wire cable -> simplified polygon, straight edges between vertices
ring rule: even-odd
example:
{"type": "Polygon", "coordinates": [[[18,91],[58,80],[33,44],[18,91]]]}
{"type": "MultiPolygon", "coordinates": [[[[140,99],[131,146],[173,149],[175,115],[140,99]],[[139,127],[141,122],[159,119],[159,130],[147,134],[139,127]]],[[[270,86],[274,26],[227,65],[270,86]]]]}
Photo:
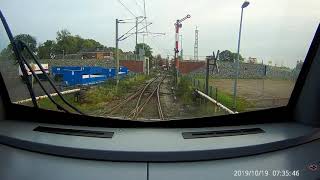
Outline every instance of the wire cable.
{"type": "MultiPolygon", "coordinates": [[[[84,115],[84,113],[82,112],[77,108],[68,102],[63,96],[57,88],[54,83],[51,79],[47,74],[40,63],[39,62],[37,58],[32,52],[30,48],[27,44],[22,41],[19,41],[23,48],[26,48],[27,51],[31,56],[34,61],[38,66],[46,78],[49,82],[49,83],[54,90],[58,95],[63,102],[71,108],[80,114],[84,115]]],[[[25,61],[27,60],[23,59],[30,70],[33,71],[32,68],[30,69],[29,64],[25,61]]],[[[39,82],[39,84],[44,91],[45,91],[43,86],[41,82],[37,79],[39,82]]],[[[49,96],[47,93],[48,97],[50,97],[50,93],[49,96]]],[[[37,77],[36,75],[35,77],[37,77]]]]}
{"type": "MultiPolygon", "coordinates": [[[[121,40],[119,39],[123,38],[123,36],[124,36],[134,29],[136,26],[136,25],[133,27],[120,37],[117,39],[121,40]]],[[[140,20],[142,21],[138,22],[139,25],[143,20],[140,20]]]]}
{"type": "Polygon", "coordinates": [[[38,76],[34,71],[30,65],[26,60],[26,59],[22,53],[21,55],[21,59],[28,68],[32,74],[32,75],[36,80],[39,84],[44,93],[45,93],[53,104],[56,105],[56,106],[58,110],[62,110],[67,113],[71,113],[70,112],[57,103],[52,97],[49,93],[44,87],[38,76]]]}
{"type": "Polygon", "coordinates": [[[117,1],[131,14],[135,17],[138,17],[125,5],[124,4],[121,0],[120,0],[117,1]]]}
{"type": "MultiPolygon", "coordinates": [[[[13,36],[9,26],[8,25],[6,20],[2,13],[1,9],[0,11],[0,18],[7,34],[13,49],[15,55],[17,59],[18,63],[20,67],[24,78],[28,77],[28,74],[26,69],[21,60],[21,56],[19,52],[19,48],[17,44],[16,44],[13,36]]],[[[27,79],[26,78],[26,82],[27,88],[28,90],[33,103],[34,107],[38,108],[38,105],[36,99],[35,94],[32,88],[31,82],[27,79]]]]}

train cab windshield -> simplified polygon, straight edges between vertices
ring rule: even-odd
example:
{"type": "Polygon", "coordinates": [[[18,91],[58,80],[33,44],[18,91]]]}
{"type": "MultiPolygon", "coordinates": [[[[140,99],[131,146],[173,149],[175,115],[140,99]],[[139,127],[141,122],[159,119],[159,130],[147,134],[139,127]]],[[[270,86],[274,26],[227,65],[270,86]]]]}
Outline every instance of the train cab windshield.
{"type": "Polygon", "coordinates": [[[143,0],[85,1],[16,1],[2,0],[0,34],[0,72],[12,103],[17,105],[67,113],[101,117],[106,121],[113,119],[152,122],[188,119],[236,114],[286,106],[289,100],[320,19],[319,0],[299,1],[279,1],[275,0],[261,1],[187,1],[179,0],[174,2],[169,0],[153,1],[143,0]]]}

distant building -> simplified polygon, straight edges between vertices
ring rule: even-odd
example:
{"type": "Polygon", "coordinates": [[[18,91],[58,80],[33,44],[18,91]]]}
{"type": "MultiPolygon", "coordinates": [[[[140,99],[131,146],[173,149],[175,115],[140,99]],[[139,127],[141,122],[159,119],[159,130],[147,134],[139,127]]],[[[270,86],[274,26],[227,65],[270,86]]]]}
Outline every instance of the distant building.
{"type": "Polygon", "coordinates": [[[78,53],[81,57],[81,59],[101,59],[99,60],[106,59],[113,59],[113,52],[107,49],[101,48],[97,48],[96,50],[92,51],[88,50],[84,50],[78,53]]]}
{"type": "Polygon", "coordinates": [[[255,64],[257,63],[257,58],[251,57],[248,58],[248,63],[255,64]]]}

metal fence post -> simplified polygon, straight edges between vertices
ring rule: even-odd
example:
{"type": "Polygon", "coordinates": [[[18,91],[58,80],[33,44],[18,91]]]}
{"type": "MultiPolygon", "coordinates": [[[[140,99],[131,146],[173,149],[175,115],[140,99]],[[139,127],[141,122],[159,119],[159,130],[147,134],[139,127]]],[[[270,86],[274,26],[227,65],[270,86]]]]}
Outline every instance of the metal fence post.
{"type": "Polygon", "coordinates": [[[216,89],[216,93],[215,91],[216,95],[215,93],[216,99],[217,102],[218,100],[218,88],[214,88],[216,89]]]}

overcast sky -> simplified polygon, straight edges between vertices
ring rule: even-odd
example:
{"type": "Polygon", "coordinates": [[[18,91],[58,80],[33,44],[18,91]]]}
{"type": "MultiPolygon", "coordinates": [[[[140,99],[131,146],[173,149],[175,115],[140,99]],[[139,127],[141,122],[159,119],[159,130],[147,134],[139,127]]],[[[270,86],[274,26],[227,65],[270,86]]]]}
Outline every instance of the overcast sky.
{"type": "MultiPolygon", "coordinates": [[[[251,0],[249,5],[244,11],[243,32],[241,46],[241,54],[246,58],[255,57],[266,62],[270,59],[275,63],[293,67],[297,60],[304,59],[320,20],[320,0],[251,0]]],[[[194,40],[194,30],[198,25],[199,33],[199,56],[211,55],[212,51],[228,49],[236,53],[242,0],[146,0],[146,8],[147,20],[153,23],[148,30],[167,34],[163,36],[146,36],[145,40],[153,49],[156,54],[160,53],[162,56],[173,55],[174,41],[174,22],[188,14],[192,17],[184,22],[182,28],[184,56],[193,56],[194,40]]],[[[133,18],[132,14],[121,5],[118,0],[27,0],[1,0],[1,9],[15,34],[26,33],[36,37],[39,44],[48,39],[55,39],[57,30],[67,29],[73,34],[77,34],[85,38],[92,38],[109,47],[115,45],[115,18],[124,19],[133,18]]],[[[137,16],[143,15],[143,0],[120,0],[137,16]]],[[[124,41],[120,42],[120,48],[130,52],[134,49],[135,39],[133,36],[124,41]]],[[[134,24],[120,24],[120,34],[126,32],[134,24]]],[[[4,38],[1,26],[0,49],[6,42],[4,38]]],[[[142,42],[142,36],[139,36],[139,42],[142,42]]]]}

